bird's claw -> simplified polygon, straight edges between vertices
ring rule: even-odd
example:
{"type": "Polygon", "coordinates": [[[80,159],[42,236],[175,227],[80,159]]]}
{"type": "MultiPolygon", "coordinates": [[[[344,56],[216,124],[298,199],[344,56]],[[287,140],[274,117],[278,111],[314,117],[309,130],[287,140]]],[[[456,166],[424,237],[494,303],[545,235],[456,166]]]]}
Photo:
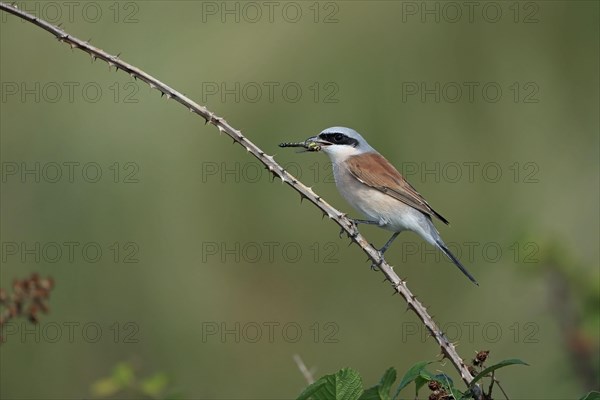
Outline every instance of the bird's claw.
{"type": "MultiPolygon", "coordinates": [[[[349,224],[349,228],[355,232],[353,233],[348,233],[348,236],[355,236],[358,232],[358,224],[355,219],[348,217],[346,213],[342,213],[341,215],[340,213],[340,217],[346,218],[350,223],[349,224]]],[[[345,230],[342,226],[339,235],[340,239],[341,238],[345,230]]]]}
{"type": "Polygon", "coordinates": [[[354,228],[355,231],[358,231],[358,224],[354,219],[350,218],[347,219],[351,222],[350,223],[352,228],[354,228]]]}
{"type": "Polygon", "coordinates": [[[371,269],[374,271],[379,271],[380,269],[380,265],[384,262],[386,262],[384,257],[384,253],[380,250],[375,247],[371,242],[370,244],[377,252],[380,258],[378,262],[373,261],[371,265],[371,269]]]}
{"type": "Polygon", "coordinates": [[[382,253],[379,253],[380,257],[380,258],[379,262],[372,262],[371,267],[372,270],[375,271],[379,271],[382,263],[386,262],[384,258],[382,253]]]}

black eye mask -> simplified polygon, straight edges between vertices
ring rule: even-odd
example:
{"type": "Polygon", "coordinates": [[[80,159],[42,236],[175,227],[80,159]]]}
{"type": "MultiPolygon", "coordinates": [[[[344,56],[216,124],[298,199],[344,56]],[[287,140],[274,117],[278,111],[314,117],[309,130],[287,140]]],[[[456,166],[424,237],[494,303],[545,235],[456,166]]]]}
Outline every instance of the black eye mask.
{"type": "Polygon", "coordinates": [[[345,145],[349,145],[355,147],[360,143],[355,139],[347,136],[341,133],[337,133],[333,132],[334,133],[325,133],[318,136],[332,144],[345,145]]]}

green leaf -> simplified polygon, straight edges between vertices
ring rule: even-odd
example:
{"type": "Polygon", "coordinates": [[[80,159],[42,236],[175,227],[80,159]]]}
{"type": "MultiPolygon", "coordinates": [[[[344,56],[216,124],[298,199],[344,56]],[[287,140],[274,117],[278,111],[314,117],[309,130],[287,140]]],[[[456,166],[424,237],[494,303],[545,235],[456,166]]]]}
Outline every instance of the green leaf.
{"type": "Polygon", "coordinates": [[[441,383],[445,388],[449,390],[453,390],[454,388],[453,384],[453,380],[447,375],[443,373],[439,373],[441,374],[432,375],[430,380],[434,380],[441,383]]]}
{"type": "Polygon", "coordinates": [[[435,375],[432,374],[432,373],[425,369],[424,369],[420,372],[419,376],[424,379],[428,381],[430,380],[434,380],[435,379],[435,375]]]}
{"type": "Polygon", "coordinates": [[[403,389],[420,376],[421,372],[423,371],[426,366],[432,363],[431,361],[423,361],[415,364],[406,372],[401,381],[398,387],[394,396],[394,400],[398,398],[399,394],[403,389]]]}
{"type": "Polygon", "coordinates": [[[582,400],[600,400],[600,392],[595,391],[591,391],[579,399],[582,400]]]}
{"type": "Polygon", "coordinates": [[[159,397],[166,388],[168,383],[168,379],[165,373],[158,373],[150,377],[144,379],[140,384],[140,388],[143,393],[151,397],[159,397]]]}
{"type": "Polygon", "coordinates": [[[490,373],[500,368],[505,367],[511,365],[530,365],[519,359],[507,359],[509,360],[504,360],[490,367],[486,368],[475,377],[474,378],[469,387],[472,388],[475,384],[478,381],[490,373]]]}
{"type": "Polygon", "coordinates": [[[325,377],[321,377],[320,379],[311,384],[307,387],[305,389],[299,396],[296,400],[306,400],[308,399],[314,394],[327,384],[325,377]]]}
{"type": "Polygon", "coordinates": [[[415,397],[418,398],[418,393],[421,388],[429,382],[429,379],[426,378],[421,375],[419,375],[415,380],[415,397]]]}
{"type": "Polygon", "coordinates": [[[396,379],[397,374],[395,369],[392,367],[386,371],[378,384],[368,389],[361,395],[360,400],[391,400],[390,391],[393,384],[396,379]]]}
{"type": "Polygon", "coordinates": [[[112,378],[105,378],[98,380],[92,384],[91,391],[94,397],[109,397],[117,393],[121,388],[116,384],[112,378]]]}
{"type": "Polygon", "coordinates": [[[121,362],[116,365],[113,370],[112,374],[112,378],[114,382],[122,388],[130,386],[133,382],[135,378],[134,377],[134,372],[131,366],[127,363],[121,362]]]}
{"type": "Polygon", "coordinates": [[[379,391],[379,385],[376,385],[364,391],[360,397],[359,400],[383,400],[387,398],[382,398],[379,391]]]}
{"type": "Polygon", "coordinates": [[[363,392],[362,381],[359,374],[355,371],[349,368],[344,368],[334,374],[324,376],[304,390],[302,394],[298,398],[298,400],[304,400],[312,397],[316,400],[358,400],[363,392]]]}
{"type": "Polygon", "coordinates": [[[447,375],[443,373],[439,373],[441,374],[437,374],[431,377],[432,380],[435,380],[447,386],[448,387],[452,387],[453,385],[453,380],[447,375]]]}
{"type": "Polygon", "coordinates": [[[390,392],[391,388],[397,377],[397,373],[394,367],[390,367],[384,374],[379,383],[379,391],[382,398],[386,399],[390,399],[390,392]]]}
{"type": "Polygon", "coordinates": [[[459,399],[463,398],[464,394],[460,391],[453,387],[452,387],[448,389],[454,399],[459,399]]]}
{"type": "Polygon", "coordinates": [[[317,399],[321,399],[326,400],[330,399],[343,400],[358,400],[363,391],[361,377],[357,372],[349,368],[343,368],[335,374],[326,376],[327,384],[324,389],[328,389],[328,393],[324,393],[323,398],[320,391],[318,394],[317,399]]]}

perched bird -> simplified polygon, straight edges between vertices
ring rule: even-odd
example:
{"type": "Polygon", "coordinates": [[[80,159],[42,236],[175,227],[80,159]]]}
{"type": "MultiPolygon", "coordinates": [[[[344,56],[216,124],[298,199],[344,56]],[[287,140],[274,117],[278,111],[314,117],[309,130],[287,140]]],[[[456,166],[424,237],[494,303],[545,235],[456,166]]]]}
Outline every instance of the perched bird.
{"type": "Polygon", "coordinates": [[[440,250],[474,283],[479,284],[445,245],[432,221],[433,216],[446,224],[450,223],[446,219],[432,208],[424,199],[385,158],[372,147],[366,141],[358,132],[346,127],[331,127],[306,140],[306,146],[314,151],[320,150],[326,153],[331,159],[337,189],[349,204],[366,216],[367,220],[354,220],[355,223],[373,224],[394,232],[392,236],[379,251],[383,255],[402,230],[414,231],[426,241],[440,250]]]}

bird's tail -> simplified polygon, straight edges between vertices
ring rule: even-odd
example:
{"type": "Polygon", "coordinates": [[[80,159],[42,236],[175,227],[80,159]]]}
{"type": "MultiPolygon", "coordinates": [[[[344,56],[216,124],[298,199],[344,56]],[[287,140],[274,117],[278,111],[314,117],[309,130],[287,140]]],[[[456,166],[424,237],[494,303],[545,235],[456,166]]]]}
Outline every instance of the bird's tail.
{"type": "Polygon", "coordinates": [[[436,242],[437,247],[460,269],[463,273],[466,276],[474,283],[479,286],[478,282],[475,279],[466,269],[461,263],[450,251],[446,246],[444,242],[440,239],[439,238],[436,242]]]}

